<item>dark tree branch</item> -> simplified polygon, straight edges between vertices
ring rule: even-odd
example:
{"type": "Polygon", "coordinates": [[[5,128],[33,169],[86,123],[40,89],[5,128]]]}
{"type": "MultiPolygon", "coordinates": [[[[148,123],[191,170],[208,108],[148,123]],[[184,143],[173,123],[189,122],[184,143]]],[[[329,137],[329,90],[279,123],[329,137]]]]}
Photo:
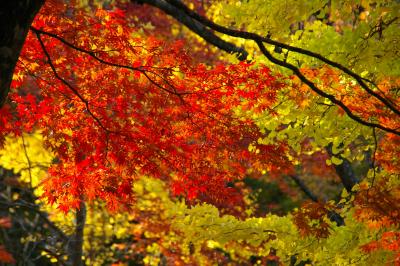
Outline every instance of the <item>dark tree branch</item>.
{"type": "MultiPolygon", "coordinates": [[[[362,77],[348,68],[321,55],[317,53],[304,49],[285,44],[274,40],[268,37],[264,37],[254,33],[231,29],[225,27],[217,24],[206,18],[201,16],[192,10],[190,9],[179,0],[143,0],[142,2],[158,7],[167,3],[180,10],[179,11],[179,16],[183,11],[188,16],[194,20],[213,30],[229,36],[261,42],[269,44],[294,52],[309,56],[319,60],[329,65],[342,71],[356,80],[365,91],[380,101],[391,110],[398,115],[400,115],[400,111],[397,106],[391,103],[392,102],[370,88],[369,88],[362,77]]],[[[169,14],[176,19],[178,18],[175,17],[178,13],[169,14]]]]}
{"type": "MultiPolygon", "coordinates": [[[[247,57],[247,53],[243,48],[239,48],[232,44],[223,40],[210,30],[214,30],[220,33],[235,37],[256,41],[259,46],[263,43],[271,44],[284,49],[309,56],[319,60],[342,71],[356,80],[360,85],[364,89],[371,95],[380,101],[388,108],[400,116],[400,112],[395,105],[391,101],[370,88],[367,85],[362,77],[340,64],[330,60],[317,53],[275,41],[268,37],[264,37],[254,33],[230,29],[217,24],[201,16],[190,9],[179,0],[144,0],[141,2],[157,7],[173,17],[210,43],[225,51],[238,54],[239,59],[243,60],[247,57]]],[[[0,108],[3,104],[8,93],[13,71],[20,51],[27,32],[27,28],[31,23],[34,16],[43,4],[43,0],[27,0],[23,1],[8,1],[9,4],[0,9],[0,16],[3,20],[1,21],[3,35],[0,35],[0,74],[0,108]],[[18,13],[12,15],[10,20],[10,11],[18,13]]],[[[315,90],[316,86],[310,88],[323,97],[327,98],[343,109],[350,118],[366,126],[380,129],[400,136],[400,134],[397,130],[388,128],[381,125],[363,120],[350,112],[349,108],[342,103],[338,105],[338,100],[332,101],[332,95],[329,95],[320,90],[315,90]]],[[[301,79],[296,70],[284,64],[277,64],[290,69],[301,79]]],[[[310,85],[311,81],[306,82],[309,87],[310,85]]],[[[90,55],[95,56],[93,51],[90,55]]]]}
{"type": "MultiPolygon", "coordinates": [[[[62,232],[60,228],[59,228],[51,221],[49,219],[46,214],[38,209],[36,205],[31,204],[27,202],[17,202],[1,201],[0,203],[5,206],[10,207],[14,207],[18,208],[18,207],[26,209],[29,211],[32,211],[36,213],[42,221],[43,222],[48,225],[53,234],[57,236],[63,243],[67,243],[69,240],[68,236],[67,236],[62,232]]],[[[6,200],[6,198],[2,197],[2,198],[6,200]]]]}
{"type": "MultiPolygon", "coordinates": [[[[298,176],[294,175],[291,175],[289,176],[296,184],[306,195],[309,198],[313,201],[315,202],[319,202],[318,197],[313,193],[311,191],[306,185],[298,176]]],[[[345,225],[343,217],[342,217],[337,213],[334,211],[329,211],[328,213],[328,217],[331,221],[335,222],[338,226],[342,226],[345,225]]]]}
{"type": "Polygon", "coordinates": [[[248,52],[244,49],[222,39],[216,35],[204,25],[204,23],[195,20],[190,16],[182,9],[178,6],[172,4],[167,1],[159,0],[145,0],[140,2],[142,2],[158,8],[174,18],[209,43],[213,45],[226,52],[236,54],[238,59],[242,61],[247,59],[248,52]]]}
{"type": "Polygon", "coordinates": [[[372,133],[374,141],[374,149],[372,157],[372,165],[371,165],[373,172],[373,177],[371,183],[371,187],[375,186],[374,185],[375,180],[376,176],[376,154],[378,147],[378,142],[375,128],[373,128],[373,132],[372,133]]]}
{"type": "MultiPolygon", "coordinates": [[[[348,68],[321,55],[308,50],[278,42],[268,37],[264,37],[254,33],[243,31],[230,29],[217,24],[206,18],[201,16],[186,6],[179,0],[144,0],[141,2],[157,7],[173,17],[180,22],[184,24],[195,33],[199,33],[196,29],[199,23],[205,27],[226,35],[239,38],[251,40],[255,41],[264,55],[273,63],[291,70],[306,84],[315,92],[319,95],[330,100],[335,104],[345,111],[348,116],[355,121],[365,126],[377,128],[400,136],[400,132],[395,129],[389,128],[382,125],[364,120],[356,115],[341,101],[335,98],[335,96],[327,93],[318,88],[314,83],[309,80],[302,74],[298,68],[291,64],[273,57],[264,46],[264,43],[271,44],[286,50],[306,55],[319,60],[331,66],[340,70],[356,80],[365,91],[377,99],[397,115],[400,115],[400,111],[391,100],[386,98],[370,88],[362,77],[348,68]]],[[[224,47],[223,50],[233,53],[239,52],[234,49],[229,49],[229,47],[224,47]]],[[[215,45],[213,40],[204,39],[208,42],[215,45]]]]}
{"type": "MultiPolygon", "coordinates": [[[[141,73],[154,85],[162,90],[180,97],[187,94],[190,94],[190,92],[177,92],[174,87],[170,84],[164,78],[163,80],[168,86],[172,88],[171,90],[163,86],[150,77],[148,73],[158,75],[147,69],[148,68],[155,68],[153,67],[142,66],[140,67],[135,67],[127,65],[124,65],[107,61],[97,56],[96,52],[84,49],[73,44],[55,34],[41,30],[31,26],[30,29],[37,35],[40,42],[41,42],[40,35],[45,35],[56,39],[68,47],[74,50],[78,51],[87,55],[91,57],[100,63],[110,66],[120,68],[127,69],[133,71],[137,71],[141,73]]],[[[73,87],[72,89],[75,94],[86,104],[87,100],[82,100],[82,98],[76,94],[77,92],[73,87]]],[[[50,58],[47,52],[46,56],[51,63],[50,58]]],[[[71,85],[67,85],[64,79],[63,83],[69,87],[71,85]]],[[[43,45],[41,45],[45,52],[46,54],[46,50],[43,45]]],[[[57,74],[55,73],[56,77],[59,79],[57,74]]],[[[55,69],[53,64],[52,70],[55,69]]]]}
{"type": "Polygon", "coordinates": [[[55,77],[71,90],[81,101],[85,104],[86,110],[89,114],[96,122],[105,132],[112,132],[104,126],[98,117],[93,114],[90,108],[89,101],[84,98],[73,86],[59,75],[55,67],[47,50],[41,38],[40,33],[36,32],[36,36],[47,59],[47,62],[52,70],[53,73],[55,77]]]}
{"type": "Polygon", "coordinates": [[[303,191],[305,195],[313,201],[316,202],[318,202],[318,199],[316,195],[312,193],[309,189],[299,177],[295,175],[290,175],[289,177],[294,181],[299,188],[303,191]]]}
{"type": "Polygon", "coordinates": [[[400,136],[400,132],[394,129],[386,127],[380,124],[375,123],[366,121],[361,118],[353,113],[343,102],[335,98],[335,96],[327,93],[324,91],[318,88],[315,84],[302,74],[300,70],[294,65],[284,61],[278,59],[272,56],[272,55],[265,47],[262,41],[256,41],[256,42],[260,49],[262,53],[266,56],[268,60],[275,64],[286,68],[292,70],[295,75],[304,83],[307,84],[310,89],[319,95],[329,100],[333,103],[341,108],[350,118],[359,123],[365,126],[374,128],[378,128],[387,132],[389,132],[400,136]]]}
{"type": "MultiPolygon", "coordinates": [[[[398,131],[381,125],[379,124],[366,121],[356,115],[341,101],[335,98],[335,96],[327,93],[320,89],[311,81],[305,77],[297,67],[287,62],[278,59],[272,56],[265,47],[262,40],[266,39],[269,40],[268,38],[264,38],[252,33],[247,33],[248,34],[258,36],[255,40],[261,51],[271,62],[286,68],[292,70],[299,79],[310,87],[315,92],[319,95],[330,100],[330,101],[343,109],[350,118],[363,125],[374,128],[378,128],[397,135],[400,135],[398,131]]],[[[143,68],[137,68],[130,66],[109,62],[98,57],[95,52],[86,50],[76,46],[55,34],[43,31],[31,26],[31,30],[36,33],[44,51],[46,52],[43,43],[40,38],[41,34],[54,38],[58,40],[67,46],[80,52],[87,54],[99,62],[111,66],[128,69],[134,71],[138,71],[145,75],[148,80],[154,85],[167,92],[181,96],[182,94],[176,92],[168,89],[162,86],[149,77],[149,76],[143,68]]],[[[84,98],[83,101],[86,105],[87,102],[84,98]]],[[[54,65],[52,68],[54,73],[55,70],[54,65]]],[[[64,84],[67,81],[61,79],[64,84]]],[[[47,52],[48,59],[51,59],[47,52]]],[[[226,29],[230,32],[234,30],[226,29]]],[[[241,33],[246,33],[246,32],[237,31],[241,33]]],[[[154,2],[159,0],[150,0],[154,2]]],[[[56,78],[58,76],[55,71],[56,78]]],[[[73,91],[77,91],[74,88],[73,91]]]]}
{"type": "Polygon", "coordinates": [[[339,154],[335,155],[332,150],[332,144],[331,144],[326,147],[326,150],[331,157],[334,156],[339,157],[342,161],[342,163],[338,165],[334,164],[334,166],[335,170],[346,190],[350,193],[352,189],[359,181],[354,171],[350,161],[339,154]]]}
{"type": "Polygon", "coordinates": [[[2,107],[6,100],[11,83],[14,70],[21,50],[32,22],[36,14],[40,9],[44,2],[44,0],[10,0],[6,1],[2,1],[0,7],[0,108],[2,107]]]}
{"type": "Polygon", "coordinates": [[[32,167],[32,163],[28,154],[27,147],[25,141],[24,135],[22,133],[21,136],[23,146],[24,154],[28,164],[28,168],[30,189],[32,189],[33,188],[32,183],[33,178],[32,177],[32,170],[31,172],[32,167]]]}

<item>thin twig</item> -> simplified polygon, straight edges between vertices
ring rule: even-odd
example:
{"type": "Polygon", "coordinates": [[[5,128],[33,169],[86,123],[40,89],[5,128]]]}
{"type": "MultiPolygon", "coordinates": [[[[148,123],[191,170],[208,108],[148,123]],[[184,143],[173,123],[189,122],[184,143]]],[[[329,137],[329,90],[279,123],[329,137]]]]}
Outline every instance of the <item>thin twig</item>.
{"type": "MultiPolygon", "coordinates": [[[[151,83],[162,90],[167,92],[178,96],[180,95],[191,94],[187,92],[180,93],[166,88],[155,81],[146,73],[151,71],[144,69],[148,68],[152,68],[154,67],[144,66],[136,67],[110,62],[98,57],[94,51],[90,51],[77,46],[67,41],[59,36],[55,34],[44,31],[31,26],[30,28],[38,37],[42,34],[56,39],[67,46],[73,49],[88,55],[102,64],[119,68],[126,69],[133,71],[137,71],[144,75],[151,83]]],[[[168,85],[174,88],[169,82],[168,85]]],[[[164,82],[166,80],[163,78],[164,82]]]]}
{"type": "Polygon", "coordinates": [[[374,148],[372,160],[373,176],[371,184],[371,187],[373,187],[375,181],[376,175],[376,154],[378,146],[378,144],[376,132],[375,128],[373,128],[372,134],[373,132],[374,148]]]}
{"type": "Polygon", "coordinates": [[[102,123],[98,117],[94,115],[90,109],[89,102],[80,94],[76,88],[75,88],[68,82],[59,75],[55,67],[47,50],[42,40],[39,32],[36,32],[36,35],[39,42],[45,55],[47,58],[47,62],[50,66],[56,78],[69,88],[81,101],[85,104],[86,110],[89,114],[102,129],[107,132],[112,132],[112,131],[106,128],[102,123]]]}
{"type": "Polygon", "coordinates": [[[32,166],[31,161],[28,154],[26,145],[25,141],[24,136],[22,133],[21,136],[23,147],[24,153],[27,160],[28,166],[29,178],[30,182],[30,186],[31,190],[33,188],[32,179],[32,174],[31,170],[32,166]]]}

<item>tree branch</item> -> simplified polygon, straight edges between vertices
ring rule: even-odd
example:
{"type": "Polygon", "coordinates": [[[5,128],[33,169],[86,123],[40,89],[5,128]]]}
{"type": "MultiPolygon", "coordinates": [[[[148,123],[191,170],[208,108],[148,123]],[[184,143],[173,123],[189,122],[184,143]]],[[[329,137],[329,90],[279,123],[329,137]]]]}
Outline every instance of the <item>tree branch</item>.
{"type": "MultiPolygon", "coordinates": [[[[186,11],[177,6],[172,4],[167,1],[159,0],[146,0],[140,2],[146,3],[152,6],[156,7],[172,17],[184,25],[199,36],[209,43],[213,45],[226,52],[236,54],[238,59],[242,61],[247,59],[248,53],[244,48],[238,47],[233,44],[222,39],[216,35],[210,30],[202,23],[194,19],[186,13],[186,11]]],[[[135,2],[134,0],[131,2],[135,2]]]]}
{"type": "MultiPolygon", "coordinates": [[[[177,20],[185,25],[194,32],[198,34],[194,28],[199,22],[203,27],[208,28],[229,36],[255,41],[264,55],[273,63],[291,70],[305,83],[315,92],[321,96],[328,99],[345,111],[348,116],[355,121],[368,127],[377,128],[400,136],[400,132],[395,129],[389,128],[379,124],[366,121],[352,113],[350,109],[342,102],[338,100],[333,96],[317,88],[314,83],[309,80],[293,65],[275,58],[266,50],[263,43],[271,44],[286,50],[291,51],[312,57],[342,71],[356,80],[365,91],[377,99],[397,115],[400,115],[400,110],[388,99],[373,90],[367,85],[362,77],[346,67],[323,56],[317,53],[304,49],[285,44],[274,40],[268,37],[264,37],[254,33],[243,31],[230,29],[217,24],[206,18],[201,16],[189,8],[179,0],[141,0],[141,2],[149,4],[162,10],[173,17],[177,20]]],[[[238,52],[231,48],[229,52],[233,53],[238,52]]],[[[212,41],[205,40],[214,45],[212,41]]]]}
{"type": "MultiPolygon", "coordinates": [[[[387,107],[391,110],[398,115],[400,115],[400,111],[397,106],[395,106],[387,99],[370,88],[368,86],[364,81],[362,77],[348,68],[321,55],[317,53],[301,48],[289,45],[273,40],[268,37],[264,37],[254,33],[243,31],[231,29],[225,27],[217,24],[206,18],[201,16],[192,10],[190,9],[179,0],[166,0],[167,3],[177,8],[191,18],[201,23],[205,26],[220,33],[234,37],[245,39],[252,40],[256,42],[261,42],[277,46],[283,49],[294,52],[309,56],[313,58],[317,59],[329,65],[342,71],[353,78],[359,83],[361,87],[374,97],[383,103],[387,107]]],[[[153,5],[152,3],[156,1],[161,2],[166,2],[162,0],[144,0],[142,2],[150,4],[148,5],[153,5]]],[[[172,16],[176,15],[175,12],[172,16]]]]}
{"type": "MultiPolygon", "coordinates": [[[[34,212],[39,215],[40,219],[46,224],[47,224],[54,234],[58,236],[64,243],[68,243],[69,239],[61,230],[61,229],[56,226],[52,221],[50,221],[46,214],[36,208],[36,206],[27,202],[26,203],[18,202],[1,201],[0,203],[4,205],[4,206],[13,207],[18,207],[26,209],[34,212]]],[[[6,199],[3,197],[2,197],[2,198],[6,199]]]]}
{"type": "Polygon", "coordinates": [[[289,177],[294,181],[299,188],[303,191],[305,195],[313,201],[316,202],[318,202],[318,199],[316,195],[312,193],[309,189],[299,177],[295,175],[290,175],[289,177]]]}
{"type": "Polygon", "coordinates": [[[335,96],[327,93],[317,87],[315,84],[302,74],[300,70],[295,66],[287,62],[282,61],[272,56],[272,55],[265,47],[262,41],[255,41],[259,47],[261,51],[267,58],[269,60],[273,63],[284,67],[293,71],[293,73],[313,91],[319,95],[329,100],[333,103],[341,108],[350,118],[359,123],[366,126],[374,128],[378,128],[387,132],[389,132],[400,136],[400,132],[394,129],[386,127],[380,124],[375,123],[366,121],[361,118],[353,113],[343,102],[335,98],[335,96]]]}
{"type": "MultiPolygon", "coordinates": [[[[141,73],[154,85],[162,90],[180,97],[183,95],[191,94],[187,92],[176,92],[174,87],[166,81],[167,85],[173,89],[173,90],[166,88],[151,78],[148,73],[158,75],[150,71],[146,70],[147,66],[133,67],[134,66],[124,65],[107,61],[97,56],[96,52],[87,50],[83,48],[77,46],[69,42],[57,35],[52,33],[41,30],[31,26],[30,28],[38,37],[41,42],[40,35],[45,35],[56,39],[70,48],[85,54],[91,57],[100,63],[110,66],[120,68],[127,69],[133,71],[137,71],[141,73]]],[[[46,56],[51,63],[50,58],[47,52],[46,56]]],[[[45,52],[46,54],[46,50],[44,46],[45,45],[41,45],[45,52]]],[[[67,85],[64,79],[63,83],[69,87],[71,85],[67,85]]],[[[77,92],[74,88],[73,90],[76,95],[77,92]]],[[[53,64],[52,70],[55,69],[53,64]]],[[[86,103],[86,99],[82,101],[86,103]]],[[[83,99],[78,96],[81,100],[83,99]]],[[[58,78],[56,74],[55,72],[56,77],[58,78]]]]}
{"type": "Polygon", "coordinates": [[[96,122],[105,132],[112,132],[104,126],[98,117],[93,114],[91,110],[89,105],[89,101],[84,98],[73,86],[59,75],[55,67],[47,50],[41,38],[40,33],[36,32],[36,36],[47,59],[47,62],[52,70],[53,73],[55,77],[71,90],[81,101],[85,104],[86,110],[89,114],[96,122]]]}
{"type": "MultiPolygon", "coordinates": [[[[289,176],[307,196],[308,197],[313,201],[315,202],[319,202],[319,201],[316,195],[312,193],[309,189],[299,177],[295,175],[289,175],[289,176]]],[[[328,213],[328,217],[331,221],[335,222],[338,226],[342,226],[345,225],[343,217],[342,217],[337,213],[334,211],[329,211],[328,213]]]]}

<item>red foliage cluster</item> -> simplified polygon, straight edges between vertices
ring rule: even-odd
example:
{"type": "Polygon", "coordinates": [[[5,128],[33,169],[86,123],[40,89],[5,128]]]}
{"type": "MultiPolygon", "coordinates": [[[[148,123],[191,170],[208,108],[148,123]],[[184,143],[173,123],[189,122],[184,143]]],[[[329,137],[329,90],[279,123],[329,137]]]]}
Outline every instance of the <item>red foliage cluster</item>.
{"type": "Polygon", "coordinates": [[[131,186],[138,175],[149,175],[168,180],[174,193],[192,199],[202,196],[211,201],[230,201],[232,193],[226,182],[244,177],[249,166],[256,170],[282,171],[289,168],[284,155],[286,147],[284,143],[258,146],[259,154],[248,152],[248,145],[257,141],[261,134],[251,120],[240,116],[240,112],[256,107],[260,110],[266,109],[275,101],[277,92],[284,86],[271,75],[268,68],[245,63],[210,68],[193,63],[182,42],[166,43],[151,37],[141,37],[119,12],[99,10],[92,17],[77,10],[73,11],[61,5],[44,8],[32,25],[37,29],[29,34],[16,71],[17,76],[33,76],[34,83],[28,78],[16,80],[11,98],[19,122],[13,126],[28,132],[35,129],[41,130],[58,161],[49,171],[49,178],[44,182],[45,196],[50,203],[58,202],[62,211],[78,207],[81,199],[90,200],[96,198],[105,199],[111,209],[129,206],[133,201],[131,186]],[[20,84],[30,85],[37,97],[17,91],[20,84]],[[129,40],[125,36],[137,36],[129,40]]]}
{"type": "Polygon", "coordinates": [[[366,223],[370,227],[379,229],[384,228],[389,231],[382,234],[382,236],[378,240],[370,242],[362,246],[361,249],[366,252],[372,252],[378,250],[385,250],[393,252],[395,259],[395,265],[400,265],[400,233],[392,230],[394,228],[399,228],[400,224],[400,188],[391,186],[387,179],[381,179],[371,187],[365,186],[362,185],[360,191],[356,194],[354,202],[355,206],[355,214],[358,219],[366,223]]]}
{"type": "Polygon", "coordinates": [[[379,250],[385,250],[390,251],[394,253],[394,257],[393,261],[394,265],[399,266],[400,264],[400,232],[390,231],[382,234],[382,236],[379,240],[371,242],[360,247],[363,251],[368,253],[373,252],[379,250]]]}
{"type": "Polygon", "coordinates": [[[307,236],[312,235],[318,238],[327,238],[330,233],[329,231],[330,227],[327,216],[329,215],[330,211],[333,207],[322,203],[309,201],[304,203],[301,208],[293,213],[293,220],[296,225],[302,236],[307,236]]]}
{"type": "Polygon", "coordinates": [[[384,138],[380,141],[376,156],[377,162],[380,165],[387,171],[390,173],[400,173],[400,137],[393,134],[386,134],[384,138]]]}
{"type": "Polygon", "coordinates": [[[365,186],[361,186],[361,190],[356,194],[354,202],[355,206],[355,215],[359,220],[370,223],[372,227],[381,227],[400,226],[400,187],[392,187],[388,185],[387,180],[381,180],[375,183],[372,187],[365,186]]]}
{"type": "Polygon", "coordinates": [[[16,262],[12,255],[7,251],[5,249],[3,245],[0,245],[0,262],[3,263],[11,264],[15,264],[16,262]]]}
{"type": "MultiPolygon", "coordinates": [[[[358,83],[343,82],[341,73],[340,71],[329,66],[322,66],[324,67],[310,69],[308,68],[302,69],[302,72],[311,80],[322,85],[326,92],[341,100],[354,114],[364,119],[371,119],[373,118],[379,121],[379,124],[394,129],[399,127],[400,120],[398,115],[385,106],[381,101],[371,95],[371,93],[366,93],[365,89],[361,87],[358,83]]],[[[398,87],[400,83],[400,79],[387,79],[385,80],[381,80],[377,87],[387,101],[393,103],[398,103],[398,96],[390,89],[398,87]]],[[[305,84],[301,84],[300,89],[309,91],[309,89],[305,84]]],[[[339,109],[340,113],[344,114],[344,110],[339,109]]],[[[305,94],[303,101],[307,101],[305,94]]]]}

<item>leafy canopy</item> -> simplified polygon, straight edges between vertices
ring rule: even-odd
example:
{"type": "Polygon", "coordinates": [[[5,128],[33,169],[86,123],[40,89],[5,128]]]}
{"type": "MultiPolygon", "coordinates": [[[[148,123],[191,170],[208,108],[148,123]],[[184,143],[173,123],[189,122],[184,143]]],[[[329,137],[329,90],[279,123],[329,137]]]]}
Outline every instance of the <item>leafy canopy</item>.
{"type": "MultiPolygon", "coordinates": [[[[87,262],[96,265],[129,260],[123,250],[132,246],[144,253],[143,263],[154,265],[160,263],[160,254],[177,264],[204,264],[224,258],[224,262],[246,263],[252,257],[261,258],[260,263],[300,261],[324,265],[331,264],[344,265],[358,263],[376,265],[399,261],[399,141],[398,91],[399,75],[397,36],[399,5],[397,1],[361,1],[354,3],[339,1],[285,1],[218,1],[207,3],[207,16],[224,25],[232,25],[321,55],[340,64],[341,68],[280,46],[263,44],[222,37],[251,51],[250,61],[238,61],[215,52],[191,34],[184,41],[173,34],[180,32],[170,17],[150,18],[148,6],[133,12],[127,3],[113,2],[108,9],[87,8],[80,4],[48,0],[34,21],[15,70],[8,104],[0,110],[1,167],[13,169],[40,199],[41,211],[52,213],[50,220],[69,234],[73,225],[73,212],[78,213],[84,202],[89,206],[84,248],[85,254],[100,254],[110,245],[114,248],[101,256],[87,256],[87,262]],[[241,181],[245,177],[277,182],[279,189],[295,197],[293,181],[313,200],[283,216],[269,213],[256,217],[249,193],[241,181]],[[345,188],[336,202],[311,193],[302,180],[319,190],[325,184],[341,181],[345,188]],[[372,87],[372,95],[355,76],[342,73],[342,67],[352,71],[372,87]],[[197,44],[193,51],[187,49],[189,41],[197,44]],[[54,206],[68,216],[57,214],[54,206]]],[[[0,261],[12,261],[12,257],[0,246],[0,261]]],[[[201,9],[197,3],[191,3],[192,10],[201,9]]],[[[341,189],[334,185],[332,190],[337,194],[341,189]]]]}

